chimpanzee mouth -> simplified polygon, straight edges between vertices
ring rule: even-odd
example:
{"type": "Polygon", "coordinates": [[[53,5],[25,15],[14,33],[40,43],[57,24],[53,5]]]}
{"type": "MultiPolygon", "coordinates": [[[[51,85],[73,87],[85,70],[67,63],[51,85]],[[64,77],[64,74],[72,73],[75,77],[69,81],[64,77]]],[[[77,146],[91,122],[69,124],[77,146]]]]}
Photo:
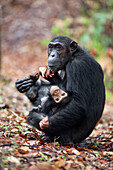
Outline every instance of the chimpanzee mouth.
{"type": "Polygon", "coordinates": [[[48,68],[53,72],[55,72],[57,69],[57,65],[48,65],[48,68]]]}

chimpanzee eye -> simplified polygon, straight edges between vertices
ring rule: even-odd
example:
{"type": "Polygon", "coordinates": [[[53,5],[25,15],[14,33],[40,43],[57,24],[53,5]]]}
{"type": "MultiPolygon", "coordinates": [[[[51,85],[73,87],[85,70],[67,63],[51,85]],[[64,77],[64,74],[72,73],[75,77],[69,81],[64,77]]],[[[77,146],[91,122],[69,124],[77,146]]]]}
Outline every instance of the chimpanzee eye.
{"type": "Polygon", "coordinates": [[[52,48],[52,45],[49,45],[48,49],[49,47],[49,50],[52,50],[53,46],[52,48]]]}
{"type": "Polygon", "coordinates": [[[56,48],[58,50],[59,50],[63,47],[61,45],[57,45],[56,48]]]}

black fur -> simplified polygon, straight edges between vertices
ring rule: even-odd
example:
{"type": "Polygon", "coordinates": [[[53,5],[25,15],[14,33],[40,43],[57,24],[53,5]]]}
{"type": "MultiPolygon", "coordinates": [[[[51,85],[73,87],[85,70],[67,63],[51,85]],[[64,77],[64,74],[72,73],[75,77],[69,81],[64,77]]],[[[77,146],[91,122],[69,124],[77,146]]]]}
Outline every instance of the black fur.
{"type": "MultiPolygon", "coordinates": [[[[57,64],[58,66],[51,71],[55,71],[55,75],[51,78],[47,79],[53,84],[57,84],[60,87],[64,88],[68,93],[71,99],[71,101],[67,104],[59,107],[54,111],[50,110],[51,114],[48,116],[49,122],[49,127],[43,130],[47,135],[55,137],[60,137],[57,139],[63,143],[74,143],[79,142],[89,136],[102,114],[105,102],[105,89],[103,81],[104,77],[103,76],[103,72],[101,67],[87,51],[71,39],[67,37],[63,36],[59,36],[52,39],[51,42],[62,42],[66,48],[65,54],[61,55],[59,54],[55,56],[60,58],[56,61],[60,61],[61,64],[57,64]],[[63,71],[65,74],[63,77],[58,74],[57,70],[61,70],[61,75],[63,71]],[[62,57],[65,57],[63,63],[61,60],[62,57]]],[[[33,83],[29,82],[28,87],[26,82],[24,81],[16,84],[19,84],[17,88],[20,92],[27,91],[27,95],[29,99],[28,89],[35,88],[37,87],[33,83]],[[26,84],[23,87],[23,82],[26,84]]],[[[34,116],[34,120],[33,125],[41,130],[38,126],[40,119],[37,115],[36,118],[34,114],[30,114],[28,122],[34,116]]],[[[37,96],[32,101],[33,104],[36,104],[37,96]]],[[[48,57],[48,61],[51,54],[48,52],[49,56],[48,57]]],[[[48,62],[48,66],[51,66],[51,63],[48,62]]],[[[36,94],[39,92],[36,90],[36,94]]],[[[55,58],[54,61],[55,64],[55,58]]]]}

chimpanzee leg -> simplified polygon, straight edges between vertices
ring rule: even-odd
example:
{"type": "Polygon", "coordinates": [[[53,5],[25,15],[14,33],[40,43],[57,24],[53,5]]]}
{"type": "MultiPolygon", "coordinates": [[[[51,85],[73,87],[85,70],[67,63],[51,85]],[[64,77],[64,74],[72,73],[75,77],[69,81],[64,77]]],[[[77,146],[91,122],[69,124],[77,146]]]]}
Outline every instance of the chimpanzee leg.
{"type": "Polygon", "coordinates": [[[40,130],[41,130],[39,124],[40,121],[44,118],[44,114],[40,113],[38,113],[39,109],[39,107],[33,107],[30,111],[28,117],[27,121],[28,121],[29,124],[35,127],[40,130]]]}
{"type": "MultiPolygon", "coordinates": [[[[43,118],[47,116],[46,114],[40,112],[40,107],[33,107],[30,111],[28,117],[28,119],[27,120],[29,124],[35,127],[39,130],[42,131],[42,130],[39,125],[39,123],[43,118]]],[[[54,141],[54,137],[52,135],[44,134],[46,135],[41,138],[45,141],[49,141],[53,142],[54,141]]]]}

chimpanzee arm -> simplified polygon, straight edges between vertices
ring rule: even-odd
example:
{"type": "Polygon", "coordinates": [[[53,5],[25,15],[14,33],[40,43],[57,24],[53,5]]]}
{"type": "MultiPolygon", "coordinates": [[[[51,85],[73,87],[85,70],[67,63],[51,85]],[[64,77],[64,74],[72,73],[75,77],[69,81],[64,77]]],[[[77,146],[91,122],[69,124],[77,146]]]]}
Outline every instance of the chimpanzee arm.
{"type": "Polygon", "coordinates": [[[54,134],[59,131],[61,130],[65,130],[77,125],[81,121],[85,118],[86,110],[85,112],[85,107],[81,106],[79,102],[75,101],[75,99],[74,99],[70,101],[71,102],[67,104],[64,108],[64,109],[61,110],[54,114],[53,116],[49,117],[48,116],[49,123],[49,127],[43,130],[45,132],[50,134],[54,134]]]}

